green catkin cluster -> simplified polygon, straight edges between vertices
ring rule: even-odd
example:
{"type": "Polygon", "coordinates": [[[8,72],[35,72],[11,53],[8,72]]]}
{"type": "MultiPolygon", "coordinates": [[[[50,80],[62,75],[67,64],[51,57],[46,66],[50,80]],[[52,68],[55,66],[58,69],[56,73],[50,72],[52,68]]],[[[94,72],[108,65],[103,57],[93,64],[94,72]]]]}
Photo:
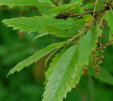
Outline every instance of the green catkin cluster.
{"type": "MultiPolygon", "coordinates": [[[[100,74],[100,65],[103,64],[104,54],[103,56],[104,52],[104,51],[106,48],[107,47],[111,45],[112,45],[113,39],[109,40],[106,44],[103,44],[101,41],[103,37],[103,36],[101,33],[98,37],[97,48],[96,46],[95,50],[92,51],[93,58],[92,63],[92,67],[97,70],[96,71],[97,76],[101,75],[100,74]]],[[[112,33],[112,35],[113,35],[113,34],[112,33]]]]}
{"type": "MultiPolygon", "coordinates": [[[[104,54],[104,50],[109,46],[112,45],[113,39],[113,38],[110,40],[105,44],[104,45],[101,41],[103,37],[103,36],[101,33],[98,37],[98,41],[96,46],[98,47],[94,48],[96,49],[92,51],[93,58],[92,63],[93,70],[94,68],[96,71],[96,75],[99,76],[100,74],[100,65],[103,64],[104,55],[102,54],[104,54]]],[[[85,66],[85,68],[83,70],[83,76],[87,76],[88,74],[88,68],[87,67],[89,66],[85,66]]],[[[113,34],[112,35],[113,37],[113,34]]]]}

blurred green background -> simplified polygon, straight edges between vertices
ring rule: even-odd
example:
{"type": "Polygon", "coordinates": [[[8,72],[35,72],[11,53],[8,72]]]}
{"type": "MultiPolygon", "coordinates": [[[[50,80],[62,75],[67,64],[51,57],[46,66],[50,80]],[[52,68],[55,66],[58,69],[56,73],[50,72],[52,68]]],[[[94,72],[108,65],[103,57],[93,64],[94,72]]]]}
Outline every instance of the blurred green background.
{"type": "MultiPolygon", "coordinates": [[[[39,33],[26,33],[12,30],[12,28],[9,28],[4,25],[1,21],[4,19],[8,18],[24,16],[29,16],[27,17],[38,15],[38,10],[32,7],[20,7],[22,8],[17,7],[9,8],[1,5],[0,10],[0,101],[41,101],[43,92],[44,90],[44,73],[47,69],[48,68],[44,66],[44,62],[47,57],[42,58],[38,63],[34,64],[29,67],[24,69],[20,72],[10,76],[6,78],[8,71],[19,62],[32,54],[37,51],[51,43],[56,41],[59,39],[53,38],[55,37],[49,35],[35,40],[32,39],[39,33]]],[[[113,86],[108,85],[92,77],[88,76],[86,77],[82,77],[81,81],[80,79],[79,87],[75,88],[69,93],[68,92],[67,98],[63,100],[66,101],[113,101],[113,86]]],[[[113,47],[111,46],[106,49],[104,54],[105,58],[102,67],[103,68],[107,69],[113,76],[113,47]]],[[[107,29],[105,29],[106,34],[107,29]]]]}

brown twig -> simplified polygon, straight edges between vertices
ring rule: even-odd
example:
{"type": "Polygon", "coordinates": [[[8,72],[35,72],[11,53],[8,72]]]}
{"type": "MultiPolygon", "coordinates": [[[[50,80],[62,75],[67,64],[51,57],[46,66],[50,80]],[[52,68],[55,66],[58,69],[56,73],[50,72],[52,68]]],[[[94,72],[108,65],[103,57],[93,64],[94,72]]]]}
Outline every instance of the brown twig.
{"type": "MultiPolygon", "coordinates": [[[[68,12],[68,14],[64,13],[61,13],[54,17],[57,19],[62,19],[66,20],[66,19],[74,17],[81,18],[85,15],[89,14],[93,15],[94,11],[93,10],[90,10],[86,11],[82,13],[71,14],[71,16],[68,12]]],[[[111,9],[112,8],[113,10],[113,4],[112,6],[108,5],[106,5],[103,9],[97,10],[95,12],[94,17],[95,17],[100,14],[106,11],[111,9]]]]}

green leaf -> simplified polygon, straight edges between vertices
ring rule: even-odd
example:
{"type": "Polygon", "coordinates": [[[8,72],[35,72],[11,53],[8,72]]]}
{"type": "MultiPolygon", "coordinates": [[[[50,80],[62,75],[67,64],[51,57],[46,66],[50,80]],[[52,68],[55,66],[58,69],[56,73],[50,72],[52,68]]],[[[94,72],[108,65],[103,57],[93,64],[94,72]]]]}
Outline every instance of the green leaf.
{"type": "Polygon", "coordinates": [[[52,8],[52,4],[50,0],[0,0],[0,5],[5,5],[10,7],[17,6],[33,6],[38,7],[41,11],[45,13],[50,12],[48,11],[52,8]]]}
{"type": "Polygon", "coordinates": [[[78,1],[75,1],[71,3],[60,6],[52,9],[52,11],[57,13],[67,11],[65,10],[70,10],[74,8],[76,8],[74,9],[79,11],[82,4],[81,0],[78,1]]]}
{"type": "Polygon", "coordinates": [[[45,75],[46,75],[46,82],[45,83],[49,82],[48,81],[49,76],[53,73],[53,70],[55,65],[64,52],[64,50],[63,50],[57,54],[56,55],[53,59],[45,75]]]}
{"type": "Polygon", "coordinates": [[[38,32],[42,31],[43,28],[42,27],[38,19],[38,17],[28,17],[30,18],[26,17],[23,17],[19,18],[7,19],[3,20],[3,23],[7,25],[9,27],[13,27],[15,31],[16,30],[19,30],[27,32],[31,32],[40,31],[38,32]]]}
{"type": "Polygon", "coordinates": [[[52,44],[41,50],[37,52],[25,60],[19,63],[13,68],[9,71],[8,75],[12,74],[17,71],[18,72],[22,70],[23,68],[28,66],[35,62],[36,62],[44,56],[56,49],[57,49],[63,46],[66,42],[61,42],[53,44],[52,44]]]}
{"type": "Polygon", "coordinates": [[[45,89],[47,90],[44,92],[44,96],[43,101],[62,101],[65,96],[66,98],[66,94],[74,87],[79,83],[80,77],[81,79],[83,69],[85,64],[88,64],[89,60],[89,56],[91,53],[91,52],[95,47],[96,42],[98,38],[97,36],[98,36],[97,32],[95,27],[84,36],[80,39],[80,41],[77,46],[72,46],[65,51],[60,57],[56,58],[52,65],[52,66],[49,71],[47,75],[48,82],[45,89]]]}
{"type": "MultiPolygon", "coordinates": [[[[43,17],[37,16],[34,17],[28,17],[30,18],[26,17],[16,18],[11,19],[7,19],[3,20],[3,23],[7,25],[9,27],[13,27],[14,29],[23,31],[28,32],[38,32],[42,33],[43,32],[47,32],[48,30],[49,29],[45,29],[44,25],[50,26],[54,28],[53,30],[51,28],[51,31],[50,30],[49,28],[50,33],[52,30],[53,33],[50,34],[54,34],[58,36],[58,29],[60,34],[60,35],[65,37],[66,35],[63,34],[67,32],[64,32],[64,30],[74,28],[76,27],[76,23],[71,19],[67,20],[68,21],[61,20],[57,20],[52,17],[46,16],[41,16],[43,17]],[[57,31],[56,34],[54,31],[57,31]]],[[[70,36],[69,34],[68,36],[70,36]]]]}
{"type": "MultiPolygon", "coordinates": [[[[109,10],[111,11],[107,11],[105,15],[105,19],[106,19],[108,24],[110,28],[109,33],[109,39],[110,41],[113,37],[112,33],[113,35],[113,11],[109,10]]],[[[113,43],[113,42],[112,41],[112,43],[113,43]]]]}
{"type": "Polygon", "coordinates": [[[113,11],[107,11],[105,15],[105,19],[107,20],[108,24],[113,32],[113,11]]]}
{"type": "Polygon", "coordinates": [[[16,5],[16,6],[20,5],[21,6],[36,6],[37,4],[37,0],[0,0],[0,5],[14,6],[16,5]]]}
{"type": "Polygon", "coordinates": [[[67,83],[69,83],[71,78],[72,78],[73,73],[72,72],[73,69],[70,67],[70,63],[72,58],[74,54],[75,49],[76,51],[76,46],[73,46],[71,47],[64,52],[64,54],[60,57],[61,58],[56,60],[58,60],[54,66],[54,69],[52,66],[52,72],[49,72],[50,74],[48,78],[48,82],[46,86],[46,92],[45,90],[43,101],[62,101],[62,99],[65,93],[67,93],[67,92],[70,88],[69,84],[67,83]]]}
{"type": "Polygon", "coordinates": [[[100,68],[100,76],[97,76],[96,74],[96,70],[95,70],[91,67],[88,69],[88,73],[93,76],[97,79],[98,79],[103,82],[108,84],[113,85],[113,77],[108,71],[103,68],[100,68]]]}
{"type": "Polygon", "coordinates": [[[79,54],[79,58],[80,64],[85,63],[89,64],[88,63],[88,59],[90,58],[88,58],[91,53],[91,51],[95,49],[96,43],[98,40],[98,29],[95,27],[94,27],[90,30],[92,31],[87,32],[87,34],[82,38],[81,39],[79,45],[79,49],[78,47],[79,51],[78,49],[79,53],[77,54],[79,54]]]}
{"type": "Polygon", "coordinates": [[[49,35],[49,33],[47,32],[39,34],[35,37],[34,36],[34,40],[35,40],[42,37],[49,35]]]}
{"type": "MultiPolygon", "coordinates": [[[[113,38],[113,31],[110,27],[109,34],[109,40],[112,40],[113,38]]],[[[113,40],[111,43],[113,44],[113,40]]]]}
{"type": "Polygon", "coordinates": [[[51,5],[51,1],[49,0],[43,0],[45,1],[37,0],[0,0],[0,5],[14,6],[46,6],[51,5]]]}
{"type": "Polygon", "coordinates": [[[75,3],[76,2],[80,4],[81,6],[82,4],[82,0],[71,0],[70,4],[71,3],[75,3]]]}
{"type": "Polygon", "coordinates": [[[68,38],[66,37],[72,37],[72,35],[63,30],[62,29],[51,26],[47,25],[44,25],[45,29],[51,34],[57,37],[63,38],[62,37],[68,38]]]}

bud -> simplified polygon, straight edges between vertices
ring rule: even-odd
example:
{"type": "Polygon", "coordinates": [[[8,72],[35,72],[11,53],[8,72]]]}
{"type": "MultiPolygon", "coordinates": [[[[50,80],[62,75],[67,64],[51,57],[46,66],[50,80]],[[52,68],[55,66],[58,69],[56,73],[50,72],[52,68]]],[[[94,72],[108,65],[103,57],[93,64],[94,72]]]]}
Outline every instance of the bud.
{"type": "Polygon", "coordinates": [[[97,53],[93,50],[92,53],[93,54],[97,53]]]}
{"type": "Polygon", "coordinates": [[[104,59],[104,56],[100,56],[101,59],[104,59]]]}
{"type": "Polygon", "coordinates": [[[105,46],[110,46],[112,44],[109,42],[105,44],[107,45],[105,46]]]}
{"type": "Polygon", "coordinates": [[[103,54],[104,52],[102,49],[101,53],[103,54]]]}
{"type": "Polygon", "coordinates": [[[103,63],[103,61],[101,59],[98,63],[99,65],[103,63]]]}

